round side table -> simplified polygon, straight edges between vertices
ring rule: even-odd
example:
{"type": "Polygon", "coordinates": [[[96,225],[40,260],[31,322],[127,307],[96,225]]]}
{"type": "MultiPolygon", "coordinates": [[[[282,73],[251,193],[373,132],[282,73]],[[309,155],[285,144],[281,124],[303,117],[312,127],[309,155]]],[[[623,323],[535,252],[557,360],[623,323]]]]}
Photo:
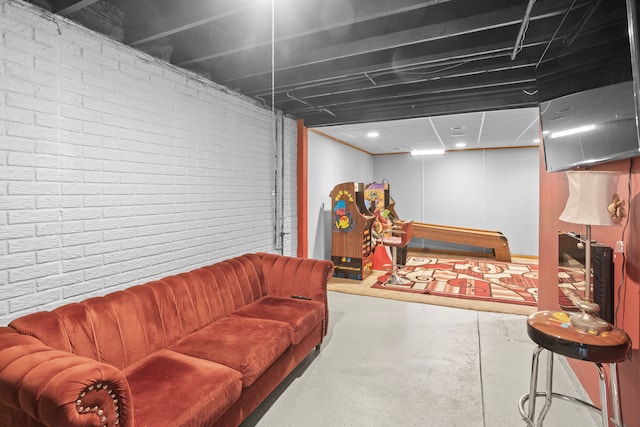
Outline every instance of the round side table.
{"type": "Polygon", "coordinates": [[[530,315],[527,320],[527,334],[538,346],[533,353],[529,393],[523,395],[519,401],[519,411],[527,425],[533,427],[541,427],[544,419],[550,408],[553,398],[558,398],[582,405],[601,414],[603,427],[609,427],[608,403],[608,390],[611,392],[613,413],[613,421],[617,427],[622,427],[617,376],[617,363],[623,361],[629,357],[631,349],[630,337],[624,331],[614,326],[608,331],[602,332],[582,330],[571,325],[568,313],[560,311],[542,311],[530,315]],[[552,392],[553,364],[554,354],[594,363],[599,374],[600,408],[578,398],[558,393],[552,392]],[[537,391],[539,356],[543,349],[548,351],[545,391],[537,391]],[[545,397],[545,404],[537,416],[535,407],[537,397],[545,397]],[[608,387],[602,363],[610,363],[608,387]],[[525,411],[525,405],[528,401],[528,407],[525,411]]]}

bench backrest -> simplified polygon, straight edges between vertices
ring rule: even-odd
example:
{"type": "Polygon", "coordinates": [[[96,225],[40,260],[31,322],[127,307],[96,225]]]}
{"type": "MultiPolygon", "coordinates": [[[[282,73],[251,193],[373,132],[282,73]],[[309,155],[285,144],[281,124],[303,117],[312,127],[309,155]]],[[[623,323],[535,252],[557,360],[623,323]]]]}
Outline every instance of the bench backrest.
{"type": "Polygon", "coordinates": [[[265,295],[261,256],[254,254],[248,254],[194,270],[80,302],[66,305],[50,311],[39,312],[21,317],[11,322],[9,326],[22,333],[36,337],[49,346],[113,365],[121,369],[159,349],[167,347],[187,335],[207,325],[237,309],[265,295]]]}

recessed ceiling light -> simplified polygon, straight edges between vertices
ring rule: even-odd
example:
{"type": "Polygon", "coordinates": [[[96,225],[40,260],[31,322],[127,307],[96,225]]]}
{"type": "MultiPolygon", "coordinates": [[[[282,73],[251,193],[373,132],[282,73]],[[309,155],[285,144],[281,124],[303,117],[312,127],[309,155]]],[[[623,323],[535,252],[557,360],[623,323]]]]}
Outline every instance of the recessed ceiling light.
{"type": "Polygon", "coordinates": [[[451,133],[451,136],[454,137],[461,137],[465,136],[465,133],[463,132],[460,132],[456,133],[451,133]]]}
{"type": "Polygon", "coordinates": [[[379,132],[375,131],[371,131],[367,133],[367,136],[370,138],[375,138],[379,136],[379,132]]]}
{"type": "Polygon", "coordinates": [[[455,147],[458,148],[462,148],[466,147],[466,143],[462,142],[459,142],[455,144],[455,147]]]}
{"type": "Polygon", "coordinates": [[[466,127],[465,126],[457,125],[459,126],[454,126],[450,128],[453,131],[461,131],[466,129],[466,127]]]}

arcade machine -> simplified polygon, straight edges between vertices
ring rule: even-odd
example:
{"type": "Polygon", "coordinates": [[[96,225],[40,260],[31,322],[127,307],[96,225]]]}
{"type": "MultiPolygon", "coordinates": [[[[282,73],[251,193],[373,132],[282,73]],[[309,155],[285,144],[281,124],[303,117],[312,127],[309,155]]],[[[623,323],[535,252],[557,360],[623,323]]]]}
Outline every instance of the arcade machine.
{"type": "MultiPolygon", "coordinates": [[[[381,244],[383,233],[391,228],[394,222],[399,220],[398,216],[395,210],[395,202],[390,195],[388,182],[386,180],[381,183],[370,183],[365,188],[365,204],[370,212],[374,215],[374,220],[372,226],[372,242],[374,253],[381,244]]],[[[397,255],[399,264],[405,264],[407,253],[407,247],[399,248],[397,255]]],[[[379,270],[384,268],[375,267],[379,270]]]]}
{"type": "Polygon", "coordinates": [[[334,276],[355,280],[362,280],[372,272],[373,253],[372,251],[371,226],[374,220],[373,214],[367,209],[364,199],[364,187],[362,183],[348,182],[336,185],[331,193],[332,219],[332,230],[331,261],[335,264],[334,276]]]}
{"type": "Polygon", "coordinates": [[[372,239],[372,244],[374,247],[380,243],[384,232],[392,226],[392,218],[390,218],[390,212],[387,208],[388,190],[388,185],[383,183],[371,183],[366,186],[364,192],[365,205],[367,209],[374,217],[371,229],[372,239]]]}

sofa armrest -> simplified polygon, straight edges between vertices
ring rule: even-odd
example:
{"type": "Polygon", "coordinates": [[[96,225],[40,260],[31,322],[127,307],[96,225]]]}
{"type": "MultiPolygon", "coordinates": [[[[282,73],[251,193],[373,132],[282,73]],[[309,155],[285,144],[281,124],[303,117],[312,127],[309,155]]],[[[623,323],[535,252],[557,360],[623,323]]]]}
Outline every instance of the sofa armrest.
{"type": "Polygon", "coordinates": [[[47,426],[73,425],[82,426],[133,426],[133,411],[131,407],[131,396],[127,380],[120,370],[111,365],[49,347],[34,337],[23,335],[8,327],[1,327],[0,332],[0,403],[23,412],[30,417],[47,426]]]}
{"type": "Polygon", "coordinates": [[[326,336],[326,331],[328,320],[327,284],[333,273],[334,267],[332,261],[291,257],[265,253],[261,253],[262,267],[267,295],[286,297],[298,296],[325,303],[325,324],[323,332],[326,336]]]}

